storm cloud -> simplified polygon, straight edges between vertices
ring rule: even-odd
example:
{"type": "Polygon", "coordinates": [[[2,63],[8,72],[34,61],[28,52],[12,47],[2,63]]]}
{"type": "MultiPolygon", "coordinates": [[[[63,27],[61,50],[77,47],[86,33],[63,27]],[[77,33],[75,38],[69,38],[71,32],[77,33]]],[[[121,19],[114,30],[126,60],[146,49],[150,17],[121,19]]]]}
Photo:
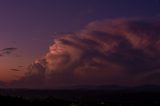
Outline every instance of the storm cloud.
{"type": "Polygon", "coordinates": [[[29,66],[28,71],[24,77],[19,80],[14,81],[15,86],[22,85],[20,86],[37,87],[47,87],[51,88],[78,85],[127,85],[131,86],[147,84],[160,84],[160,18],[150,18],[146,19],[119,19],[96,21],[92,22],[87,25],[82,31],[64,34],[54,39],[52,44],[49,48],[48,52],[42,59],[38,59],[29,66]]]}

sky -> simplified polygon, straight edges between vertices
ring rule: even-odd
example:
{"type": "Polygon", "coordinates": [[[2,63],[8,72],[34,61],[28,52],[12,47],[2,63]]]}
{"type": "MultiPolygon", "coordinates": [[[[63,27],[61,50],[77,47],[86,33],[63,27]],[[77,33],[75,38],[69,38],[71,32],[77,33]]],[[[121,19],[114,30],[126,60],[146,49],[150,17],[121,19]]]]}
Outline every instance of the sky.
{"type": "MultiPolygon", "coordinates": [[[[53,83],[52,79],[57,81],[53,82],[56,84],[61,82],[60,86],[66,84],[71,85],[75,83],[80,84],[85,81],[89,83],[86,84],[92,84],[92,79],[97,79],[101,80],[95,84],[102,84],[110,82],[118,82],[111,78],[107,78],[110,80],[105,80],[106,74],[101,73],[101,71],[110,70],[115,70],[115,72],[108,72],[110,76],[118,74],[122,67],[122,64],[119,63],[120,59],[115,57],[121,54],[111,54],[112,58],[110,60],[119,62],[113,65],[112,62],[103,63],[101,59],[93,59],[94,61],[99,62],[99,65],[108,64],[108,67],[105,67],[98,72],[98,76],[95,76],[97,73],[93,71],[91,76],[84,75],[88,72],[82,73],[86,70],[93,70],[91,69],[87,69],[88,64],[80,64],[81,62],[87,63],[89,61],[80,58],[83,52],[88,53],[92,56],[92,50],[87,50],[82,46],[83,50],[76,49],[78,50],[73,49],[72,44],[69,44],[68,40],[79,41],[76,39],[80,39],[79,44],[84,44],[83,46],[90,48],[98,48],[93,53],[93,57],[99,58],[97,51],[99,52],[99,47],[92,42],[116,42],[118,46],[121,44],[119,40],[123,38],[106,38],[112,41],[104,41],[99,36],[103,35],[105,28],[105,33],[117,32],[117,34],[123,34],[128,40],[130,33],[135,32],[124,28],[123,27],[129,28],[133,25],[127,23],[135,23],[135,26],[136,33],[134,33],[132,38],[138,39],[138,37],[135,37],[137,33],[137,28],[141,28],[141,24],[144,23],[144,30],[138,32],[146,33],[148,29],[151,33],[155,31],[159,35],[160,33],[157,31],[159,27],[160,5],[160,0],[100,0],[84,0],[86,1],[78,0],[70,0],[66,1],[62,0],[9,0],[0,0],[0,69],[0,80],[6,82],[10,81],[17,80],[18,85],[24,79],[26,83],[35,81],[36,83],[41,82],[38,80],[43,78],[40,77],[44,77],[48,80],[45,82],[49,83],[53,83]],[[63,67],[68,70],[78,70],[75,72],[83,76],[76,76],[76,78],[83,79],[73,83],[74,78],[72,78],[70,71],[66,71],[62,73],[64,69],[59,69],[58,66],[63,67]],[[82,69],[72,69],[71,65],[76,67],[77,65],[81,65],[82,69]],[[56,63],[51,62],[56,60],[61,62],[56,63]],[[72,61],[69,65],[65,61],[72,61]],[[60,40],[63,39],[65,43],[58,43],[63,41],[60,40]],[[79,64],[71,64],[78,61],[79,64]],[[59,73],[53,74],[57,71],[61,73],[59,76],[59,73]],[[126,32],[126,33],[119,32],[119,30],[126,32]],[[99,41],[95,41],[94,39],[99,39],[99,41]],[[66,52],[71,55],[65,55],[66,52]],[[97,30],[96,34],[93,29],[97,30]],[[42,76],[37,78],[39,74],[42,76]],[[98,78],[102,76],[102,80],[98,78]],[[63,81],[68,79],[68,82],[63,81]],[[47,74],[45,76],[41,73],[47,74]],[[52,56],[55,52],[56,55],[52,56]],[[39,70],[43,70],[40,73],[39,70]],[[36,75],[33,73],[39,73],[36,75]],[[140,25],[135,22],[139,23],[140,21],[140,25]],[[36,69],[38,72],[35,72],[36,69]],[[115,28],[112,26],[116,26],[115,28]],[[95,38],[93,37],[95,34],[95,38]],[[72,47],[66,46],[68,45],[72,47]]],[[[148,54],[139,53],[144,56],[145,59],[133,62],[136,66],[125,63],[129,60],[122,60],[123,63],[129,67],[139,67],[137,63],[140,61],[142,62],[146,61],[147,58],[149,62],[144,65],[151,63],[148,56],[148,54]],[[143,55],[147,55],[146,57],[143,55]]],[[[153,57],[157,59],[157,63],[152,64],[159,64],[159,58],[157,54],[152,53],[153,57]]],[[[129,40],[130,43],[135,46],[133,42],[137,42],[136,40],[129,40]]],[[[123,50],[121,56],[125,52],[130,50],[130,49],[125,50],[127,51],[123,50]]],[[[130,55],[136,51],[130,51],[128,54],[130,55]]],[[[109,45],[109,47],[113,47],[114,43],[109,45]]],[[[105,48],[101,47],[102,51],[106,50],[105,48]]],[[[122,83],[128,84],[128,80],[122,83]]],[[[157,80],[155,81],[149,81],[154,84],[157,80]]],[[[109,59],[104,58],[103,62],[109,59]]],[[[150,33],[145,34],[150,36],[150,33]]],[[[147,53],[150,51],[147,48],[147,53]]],[[[141,47],[136,46],[137,49],[141,47]]],[[[138,42],[136,45],[140,45],[138,42]]],[[[129,45],[128,43],[123,45],[129,45]]],[[[158,46],[154,48],[160,48],[158,46]]],[[[93,69],[94,70],[98,71],[97,69],[93,69]]],[[[155,42],[160,42],[156,41],[152,40],[155,42]]],[[[50,84],[46,86],[51,86],[50,84]]],[[[155,44],[151,44],[152,46],[155,44]]],[[[134,73],[130,75],[134,75],[134,73]]]]}

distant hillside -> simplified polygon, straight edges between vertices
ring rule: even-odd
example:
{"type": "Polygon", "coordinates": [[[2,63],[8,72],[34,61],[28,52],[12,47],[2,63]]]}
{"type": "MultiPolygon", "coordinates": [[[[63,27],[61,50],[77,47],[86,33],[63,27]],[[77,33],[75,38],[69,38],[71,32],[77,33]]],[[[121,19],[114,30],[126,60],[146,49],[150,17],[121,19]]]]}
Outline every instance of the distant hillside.
{"type": "Polygon", "coordinates": [[[0,81],[0,88],[4,88],[5,87],[5,83],[2,81],[0,81]]]}
{"type": "Polygon", "coordinates": [[[101,85],[95,86],[89,85],[85,86],[86,85],[82,86],[74,86],[70,88],[67,89],[77,90],[75,89],[86,90],[108,90],[113,91],[111,90],[116,91],[127,91],[125,90],[130,91],[154,91],[158,92],[156,91],[160,92],[160,86],[156,85],[146,85],[131,87],[126,86],[112,85],[101,85]]]}

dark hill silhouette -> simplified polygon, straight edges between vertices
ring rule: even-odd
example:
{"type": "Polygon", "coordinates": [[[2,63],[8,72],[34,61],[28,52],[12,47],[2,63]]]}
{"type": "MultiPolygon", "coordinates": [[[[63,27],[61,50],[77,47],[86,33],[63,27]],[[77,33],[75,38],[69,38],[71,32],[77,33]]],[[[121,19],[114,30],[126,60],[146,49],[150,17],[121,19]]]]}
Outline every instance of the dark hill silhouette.
{"type": "Polygon", "coordinates": [[[136,87],[131,87],[113,86],[115,85],[109,86],[104,85],[102,86],[98,86],[94,88],[96,89],[88,89],[90,88],[85,89],[83,88],[85,87],[80,87],[84,89],[81,89],[76,87],[74,89],[60,90],[50,90],[22,89],[0,89],[0,104],[6,105],[39,105],[66,106],[160,106],[160,91],[159,86],[147,85],[136,87]]]}

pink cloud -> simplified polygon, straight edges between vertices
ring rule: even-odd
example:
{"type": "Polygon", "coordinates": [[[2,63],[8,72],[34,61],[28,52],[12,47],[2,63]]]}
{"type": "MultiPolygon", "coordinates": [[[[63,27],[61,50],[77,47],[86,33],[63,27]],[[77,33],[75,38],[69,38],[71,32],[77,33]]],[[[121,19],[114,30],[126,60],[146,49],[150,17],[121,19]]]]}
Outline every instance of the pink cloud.
{"type": "Polygon", "coordinates": [[[49,51],[43,59],[38,60],[29,66],[28,72],[23,78],[13,83],[18,86],[23,82],[24,86],[26,85],[32,87],[38,85],[38,87],[47,87],[52,88],[68,86],[89,84],[90,85],[133,85],[146,84],[147,82],[155,84],[159,84],[160,81],[158,77],[160,77],[159,74],[154,73],[159,73],[160,67],[160,49],[160,23],[159,19],[115,19],[111,20],[108,20],[91,22],[86,28],[79,32],[72,33],[61,36],[54,39],[54,43],[49,47],[49,51]]]}

